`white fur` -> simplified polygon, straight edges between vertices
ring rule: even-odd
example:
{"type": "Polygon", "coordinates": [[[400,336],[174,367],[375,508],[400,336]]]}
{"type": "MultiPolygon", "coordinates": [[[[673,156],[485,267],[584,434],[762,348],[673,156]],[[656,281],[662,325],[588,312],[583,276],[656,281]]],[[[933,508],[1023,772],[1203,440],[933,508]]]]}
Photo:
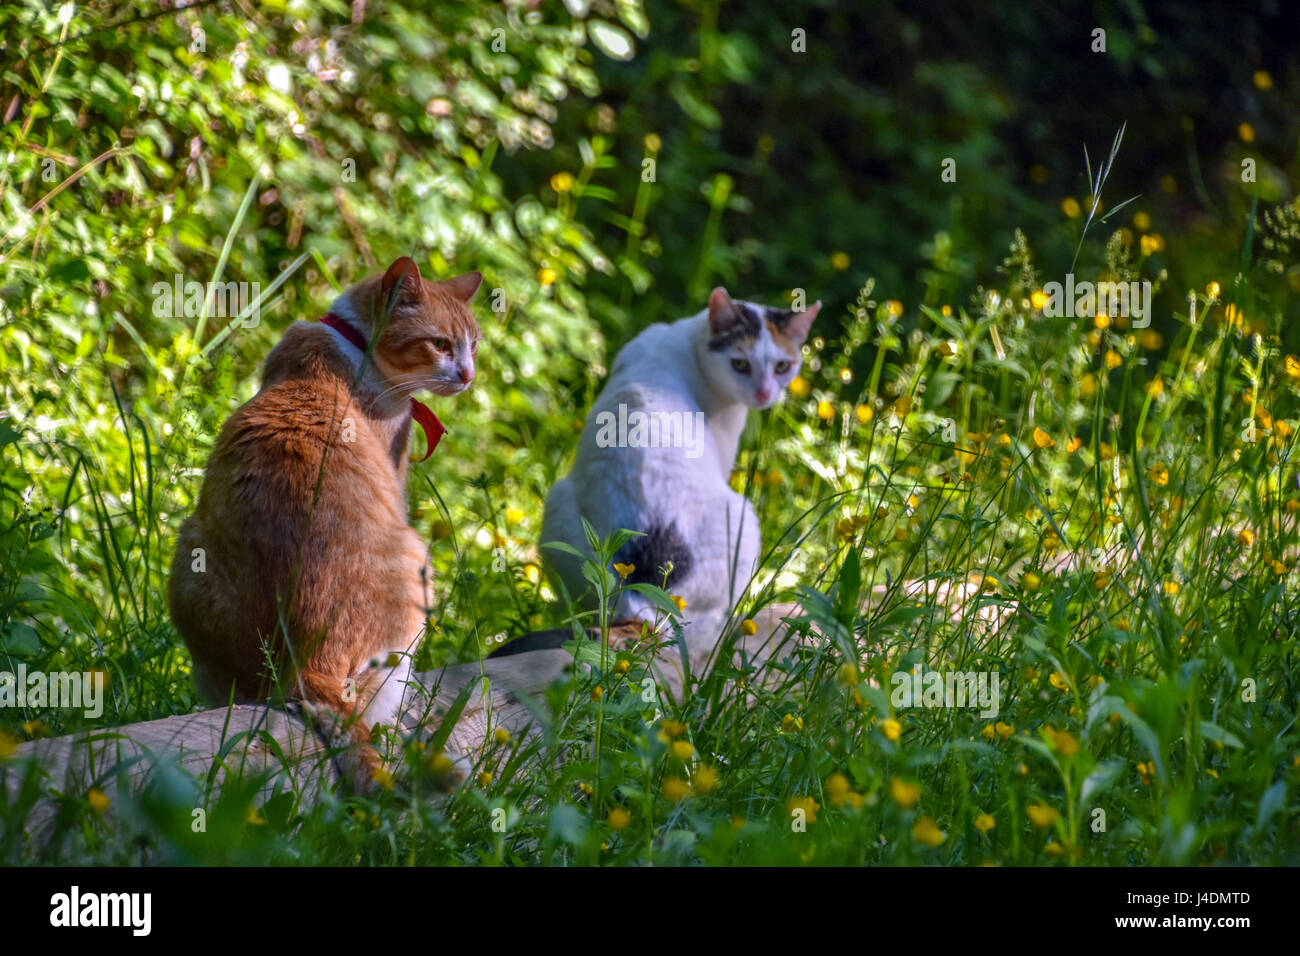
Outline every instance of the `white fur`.
{"type": "MultiPolygon", "coordinates": [[[[562,541],[590,555],[580,519],[585,517],[602,539],[618,528],[644,531],[655,525],[675,524],[692,557],[688,576],[672,578],[667,589],[689,602],[684,614],[688,641],[713,641],[753,577],[761,552],[759,526],[751,504],[730,488],[729,483],[748,409],[773,405],[798,370],[798,356],[782,374],[772,372],[773,362],[792,359],[771,337],[764,323],[759,339],[718,352],[709,351],[709,314],[706,310],[686,319],[648,327],[620,351],[607,383],[590,412],[571,473],[554,485],[547,499],[541,537],[543,560],[575,601],[590,588],[575,557],[545,547],[546,542],[562,541]],[[620,404],[649,413],[703,413],[706,426],[698,447],[600,447],[596,418],[603,412],[617,414],[620,404]],[[747,376],[733,370],[730,360],[741,355],[752,364],[747,376]],[[773,392],[761,402],[755,394],[766,384],[773,392]]],[[[641,595],[624,590],[615,609],[615,617],[639,617],[652,622],[661,614],[641,595]]]]}

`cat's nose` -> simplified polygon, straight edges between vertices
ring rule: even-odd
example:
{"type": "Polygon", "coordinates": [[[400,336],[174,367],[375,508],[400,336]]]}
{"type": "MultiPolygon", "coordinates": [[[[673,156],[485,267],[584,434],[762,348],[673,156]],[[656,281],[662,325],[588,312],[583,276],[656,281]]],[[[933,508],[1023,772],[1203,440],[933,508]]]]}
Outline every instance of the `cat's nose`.
{"type": "Polygon", "coordinates": [[[475,374],[474,370],[469,367],[461,367],[459,370],[459,376],[461,383],[467,385],[474,380],[475,374]]]}
{"type": "Polygon", "coordinates": [[[756,400],[761,404],[765,403],[772,397],[773,389],[764,386],[757,389],[755,393],[756,400]]]}

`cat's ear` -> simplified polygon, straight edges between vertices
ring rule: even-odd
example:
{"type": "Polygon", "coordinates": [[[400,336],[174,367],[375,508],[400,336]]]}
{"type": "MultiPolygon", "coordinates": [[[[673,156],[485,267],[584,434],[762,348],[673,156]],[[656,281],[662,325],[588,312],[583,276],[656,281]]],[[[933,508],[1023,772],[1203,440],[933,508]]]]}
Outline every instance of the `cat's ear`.
{"type": "Polygon", "coordinates": [[[381,282],[381,289],[386,300],[391,297],[400,282],[403,289],[409,290],[417,288],[421,277],[417,264],[409,257],[403,256],[395,260],[385,273],[381,282]]]}
{"type": "Polygon", "coordinates": [[[784,334],[797,344],[802,344],[806,340],[812,324],[821,309],[821,302],[817,301],[812,305],[802,310],[791,311],[783,327],[784,334]]]}
{"type": "Polygon", "coordinates": [[[734,302],[723,287],[717,287],[711,293],[708,306],[710,331],[716,335],[730,328],[743,317],[734,302]]]}
{"type": "Polygon", "coordinates": [[[453,296],[467,303],[472,300],[482,283],[482,274],[477,271],[472,271],[456,277],[442,281],[442,283],[453,296]]]}

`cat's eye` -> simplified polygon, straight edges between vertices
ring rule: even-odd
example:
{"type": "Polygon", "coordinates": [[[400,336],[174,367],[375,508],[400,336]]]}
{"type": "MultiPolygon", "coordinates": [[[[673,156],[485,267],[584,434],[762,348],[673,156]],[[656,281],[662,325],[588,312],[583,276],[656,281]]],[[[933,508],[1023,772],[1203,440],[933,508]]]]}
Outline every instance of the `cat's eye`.
{"type": "Polygon", "coordinates": [[[731,366],[733,370],[740,374],[749,374],[751,367],[749,361],[742,359],[731,359],[731,366]]]}
{"type": "Polygon", "coordinates": [[[434,337],[429,340],[437,350],[449,354],[452,350],[452,342],[446,338],[440,337],[434,337]]]}
{"type": "Polygon", "coordinates": [[[790,370],[792,362],[783,360],[775,363],[774,370],[777,374],[784,374],[790,370]]]}

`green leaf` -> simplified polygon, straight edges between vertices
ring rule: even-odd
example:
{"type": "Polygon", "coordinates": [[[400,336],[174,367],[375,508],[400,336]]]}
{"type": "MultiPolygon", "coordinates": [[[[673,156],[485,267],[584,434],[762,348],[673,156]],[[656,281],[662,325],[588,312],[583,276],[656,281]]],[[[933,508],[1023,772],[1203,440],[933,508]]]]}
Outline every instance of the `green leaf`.
{"type": "Polygon", "coordinates": [[[1241,749],[1245,746],[1240,739],[1230,732],[1209,721],[1200,721],[1201,734],[1211,740],[1232,748],[1241,749]]]}
{"type": "Polygon", "coordinates": [[[8,634],[0,642],[0,651],[24,658],[33,658],[40,650],[40,641],[36,631],[30,625],[15,621],[8,624],[8,634]]]}
{"type": "Polygon", "coordinates": [[[621,27],[599,20],[587,21],[588,34],[594,45],[611,59],[625,61],[632,59],[635,53],[635,43],[631,35],[621,27]]]}

